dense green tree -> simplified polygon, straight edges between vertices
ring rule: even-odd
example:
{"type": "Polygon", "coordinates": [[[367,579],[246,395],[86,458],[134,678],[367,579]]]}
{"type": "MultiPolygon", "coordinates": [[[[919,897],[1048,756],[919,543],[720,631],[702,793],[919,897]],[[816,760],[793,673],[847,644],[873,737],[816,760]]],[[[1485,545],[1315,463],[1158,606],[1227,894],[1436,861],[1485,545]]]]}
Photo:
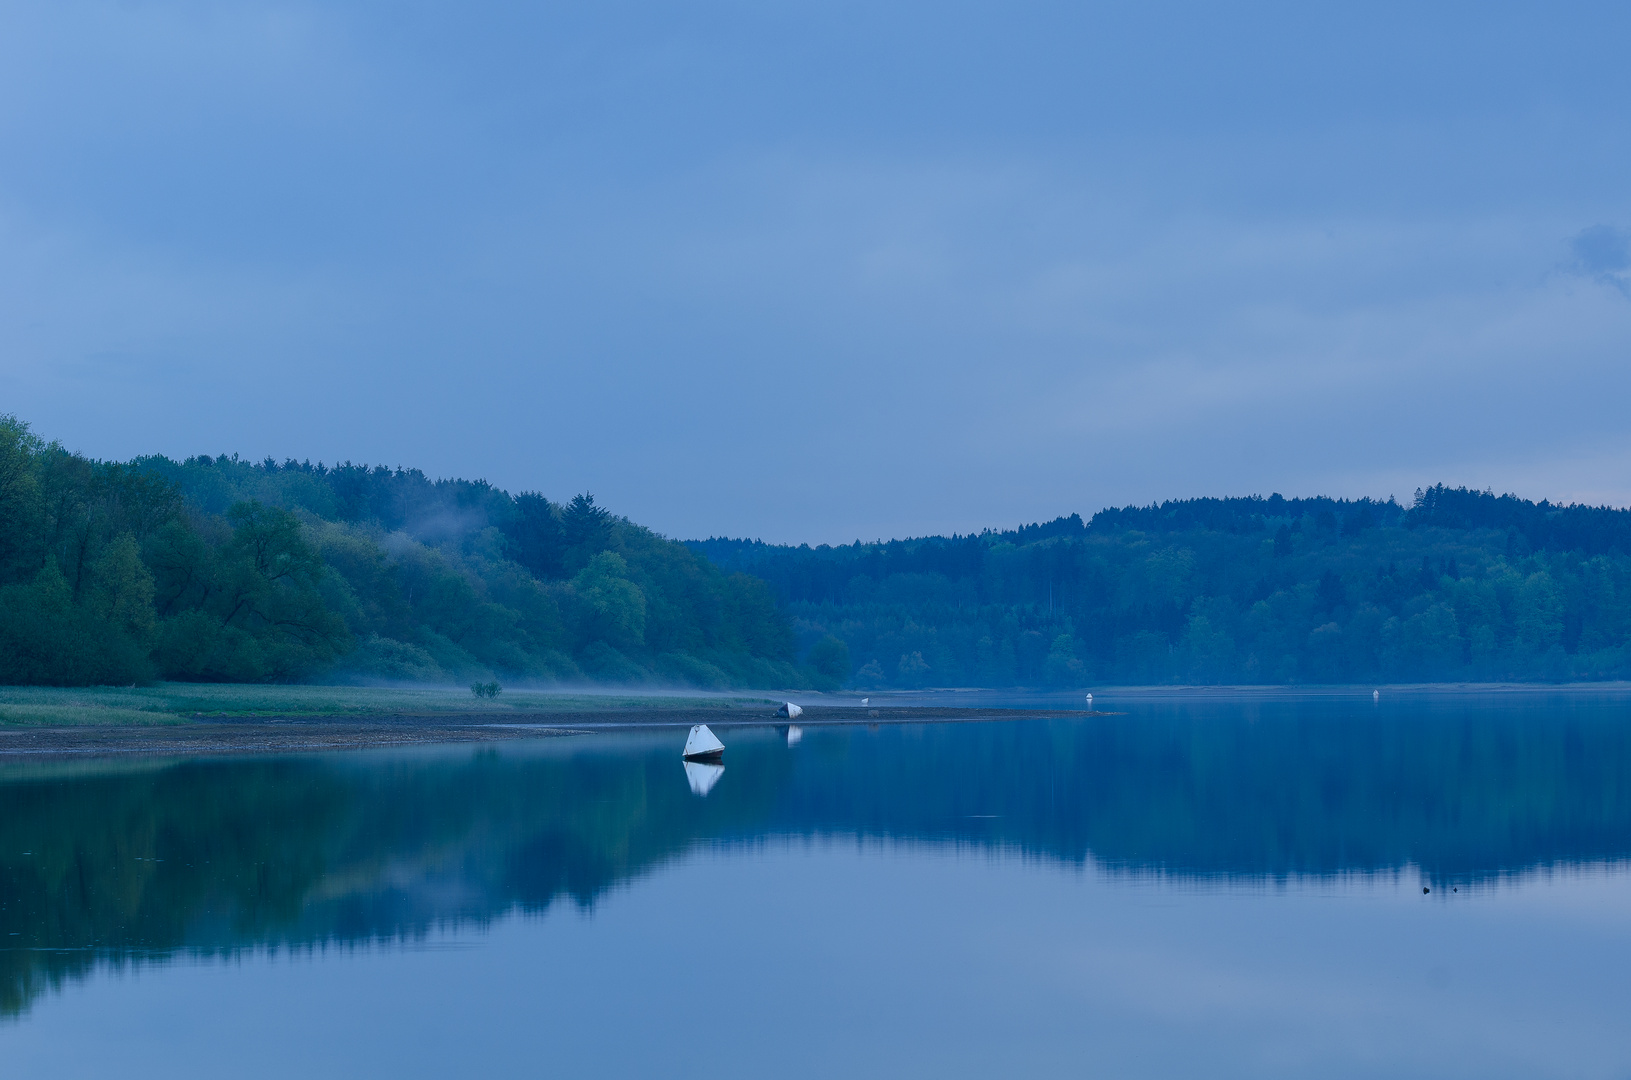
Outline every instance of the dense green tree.
{"type": "Polygon", "coordinates": [[[23,423],[11,416],[0,416],[0,581],[13,582],[40,569],[40,556],[36,549],[43,539],[40,521],[41,510],[37,462],[44,445],[23,423]]]}
{"type": "Polygon", "coordinates": [[[145,682],[153,676],[145,647],[117,621],[103,618],[91,607],[73,602],[72,588],[54,561],[50,561],[29,583],[0,586],[0,682],[69,685],[145,682]]]}
{"type": "Polygon", "coordinates": [[[808,661],[816,676],[818,689],[838,689],[851,675],[851,660],[848,645],[838,637],[828,634],[816,642],[809,651],[808,661]]]}
{"type": "Polygon", "coordinates": [[[567,544],[561,509],[536,492],[523,492],[515,499],[515,513],[504,531],[508,543],[507,552],[514,561],[540,578],[549,579],[563,577],[567,544]]]}
{"type": "Polygon", "coordinates": [[[612,514],[584,493],[561,506],[534,492],[513,497],[481,481],[432,480],[415,470],[202,456],[179,461],[153,456],[127,464],[92,461],[36,438],[20,420],[0,417],[0,646],[0,678],[12,682],[130,682],[153,678],[205,680],[403,679],[484,683],[503,678],[661,680],[708,685],[808,686],[809,671],[794,664],[791,624],[761,581],[722,572],[688,549],[612,514]]]}
{"type": "Polygon", "coordinates": [[[589,559],[587,566],[572,579],[571,585],[583,619],[582,633],[588,640],[599,640],[616,648],[626,649],[639,646],[645,639],[647,605],[645,597],[639,586],[629,579],[627,561],[616,552],[602,551],[589,559]]]}
{"type": "Polygon", "coordinates": [[[1098,683],[1342,682],[1388,680],[1590,679],[1631,677],[1631,511],[1531,503],[1511,497],[1435,487],[1419,493],[1408,509],[1390,500],[1206,499],[1106,510],[1084,523],[1078,515],[1004,532],[812,548],[715,539],[692,544],[725,569],[750,572],[770,584],[806,646],[833,635],[850,648],[856,687],[951,685],[1083,686],[1098,683]]]}
{"type": "Polygon", "coordinates": [[[564,569],[570,574],[588,564],[593,557],[611,545],[613,538],[613,521],[609,511],[595,505],[594,496],[585,493],[575,496],[563,510],[561,518],[561,535],[564,548],[564,569]]]}

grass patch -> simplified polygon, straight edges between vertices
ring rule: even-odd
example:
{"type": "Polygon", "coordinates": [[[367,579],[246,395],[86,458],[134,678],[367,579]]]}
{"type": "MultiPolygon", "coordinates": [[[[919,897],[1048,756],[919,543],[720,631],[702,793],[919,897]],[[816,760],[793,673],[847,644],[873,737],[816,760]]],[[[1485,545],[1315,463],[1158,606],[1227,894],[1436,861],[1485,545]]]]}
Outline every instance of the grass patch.
{"type": "Polygon", "coordinates": [[[114,707],[70,701],[59,704],[14,704],[0,705],[0,724],[18,726],[138,725],[143,726],[186,723],[185,718],[170,712],[114,707]]]}
{"type": "Polygon", "coordinates": [[[761,707],[772,699],[747,697],[606,694],[536,690],[506,690],[496,699],[477,699],[468,688],[433,687],[411,688],[162,683],[147,687],[117,688],[0,687],[0,724],[34,726],[168,724],[198,719],[226,719],[283,716],[320,716],[351,717],[488,713],[496,720],[515,713],[620,711],[634,709],[658,711],[682,708],[761,707]]]}

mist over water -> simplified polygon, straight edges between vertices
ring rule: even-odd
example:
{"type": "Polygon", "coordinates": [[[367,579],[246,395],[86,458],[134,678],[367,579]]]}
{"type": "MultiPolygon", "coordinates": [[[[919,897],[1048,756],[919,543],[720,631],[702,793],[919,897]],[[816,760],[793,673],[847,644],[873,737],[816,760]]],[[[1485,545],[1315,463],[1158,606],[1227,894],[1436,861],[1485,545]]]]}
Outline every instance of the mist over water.
{"type": "Polygon", "coordinates": [[[1618,1031],[1631,995],[1606,976],[1631,959],[1631,694],[1475,695],[1258,695],[1249,700],[1099,693],[1118,714],[1019,721],[801,728],[724,728],[724,770],[699,798],[679,758],[683,727],[488,746],[236,759],[13,766],[1,773],[0,1049],[10,1061],[82,1075],[118,1062],[123,1075],[189,1075],[227,1059],[236,1075],[533,1074],[542,1060],[573,1074],[829,1075],[834,1071],[976,1076],[1021,1066],[1029,1075],[1077,1075],[1090,1064],[1126,1075],[1328,1075],[1615,1075],[1631,1064],[1618,1031]],[[691,1056],[680,1053],[697,1022],[719,1031],[691,1056]]]}

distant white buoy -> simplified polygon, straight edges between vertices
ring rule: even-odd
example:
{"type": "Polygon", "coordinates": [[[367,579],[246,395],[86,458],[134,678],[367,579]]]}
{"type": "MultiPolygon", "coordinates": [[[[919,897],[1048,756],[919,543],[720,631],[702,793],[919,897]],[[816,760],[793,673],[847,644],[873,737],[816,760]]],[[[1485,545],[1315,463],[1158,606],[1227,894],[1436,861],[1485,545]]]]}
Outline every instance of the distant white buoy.
{"type": "Polygon", "coordinates": [[[706,797],[722,776],[725,769],[721,764],[686,759],[684,766],[690,789],[695,796],[706,797]]]}
{"type": "Polygon", "coordinates": [[[778,707],[776,715],[792,719],[799,717],[802,713],[802,708],[790,702],[785,702],[778,707]]]}
{"type": "Polygon", "coordinates": [[[1090,692],[1086,696],[1086,701],[1087,705],[1091,708],[1093,700],[1093,696],[1090,692]]]}
{"type": "Polygon", "coordinates": [[[1373,690],[1373,702],[1379,702],[1379,696],[1380,698],[1379,690],[1373,690]]]}
{"type": "Polygon", "coordinates": [[[869,697],[863,697],[860,702],[863,707],[869,704],[869,697]]]}
{"type": "Polygon", "coordinates": [[[697,725],[692,727],[684,748],[682,756],[686,761],[717,761],[722,755],[724,746],[706,725],[697,725]]]}
{"type": "Polygon", "coordinates": [[[802,738],[802,727],[795,725],[789,725],[787,730],[786,743],[789,748],[798,745],[802,738]]]}

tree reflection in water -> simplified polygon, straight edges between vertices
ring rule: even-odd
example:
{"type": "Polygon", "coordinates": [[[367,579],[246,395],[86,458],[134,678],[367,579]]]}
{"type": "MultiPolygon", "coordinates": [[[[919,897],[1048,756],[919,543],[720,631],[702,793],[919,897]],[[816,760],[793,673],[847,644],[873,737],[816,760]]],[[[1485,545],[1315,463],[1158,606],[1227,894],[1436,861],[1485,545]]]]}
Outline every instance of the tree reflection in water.
{"type": "Polygon", "coordinates": [[[725,729],[731,768],[700,798],[680,761],[675,731],[558,738],[479,749],[14,766],[0,774],[0,940],[0,1010],[15,1016],[43,991],[104,964],[160,960],[179,951],[202,953],[412,939],[442,924],[481,924],[514,910],[541,911],[562,897],[581,905],[700,843],[749,846],[767,837],[837,835],[947,843],[1182,881],[1366,874],[1419,866],[1430,881],[1464,889],[1528,868],[1622,860],[1631,850],[1631,732],[1614,702],[1490,704],[1461,699],[1386,712],[1326,702],[1145,707],[1135,715],[1047,721],[813,728],[793,747],[777,729],[725,729]]]}

